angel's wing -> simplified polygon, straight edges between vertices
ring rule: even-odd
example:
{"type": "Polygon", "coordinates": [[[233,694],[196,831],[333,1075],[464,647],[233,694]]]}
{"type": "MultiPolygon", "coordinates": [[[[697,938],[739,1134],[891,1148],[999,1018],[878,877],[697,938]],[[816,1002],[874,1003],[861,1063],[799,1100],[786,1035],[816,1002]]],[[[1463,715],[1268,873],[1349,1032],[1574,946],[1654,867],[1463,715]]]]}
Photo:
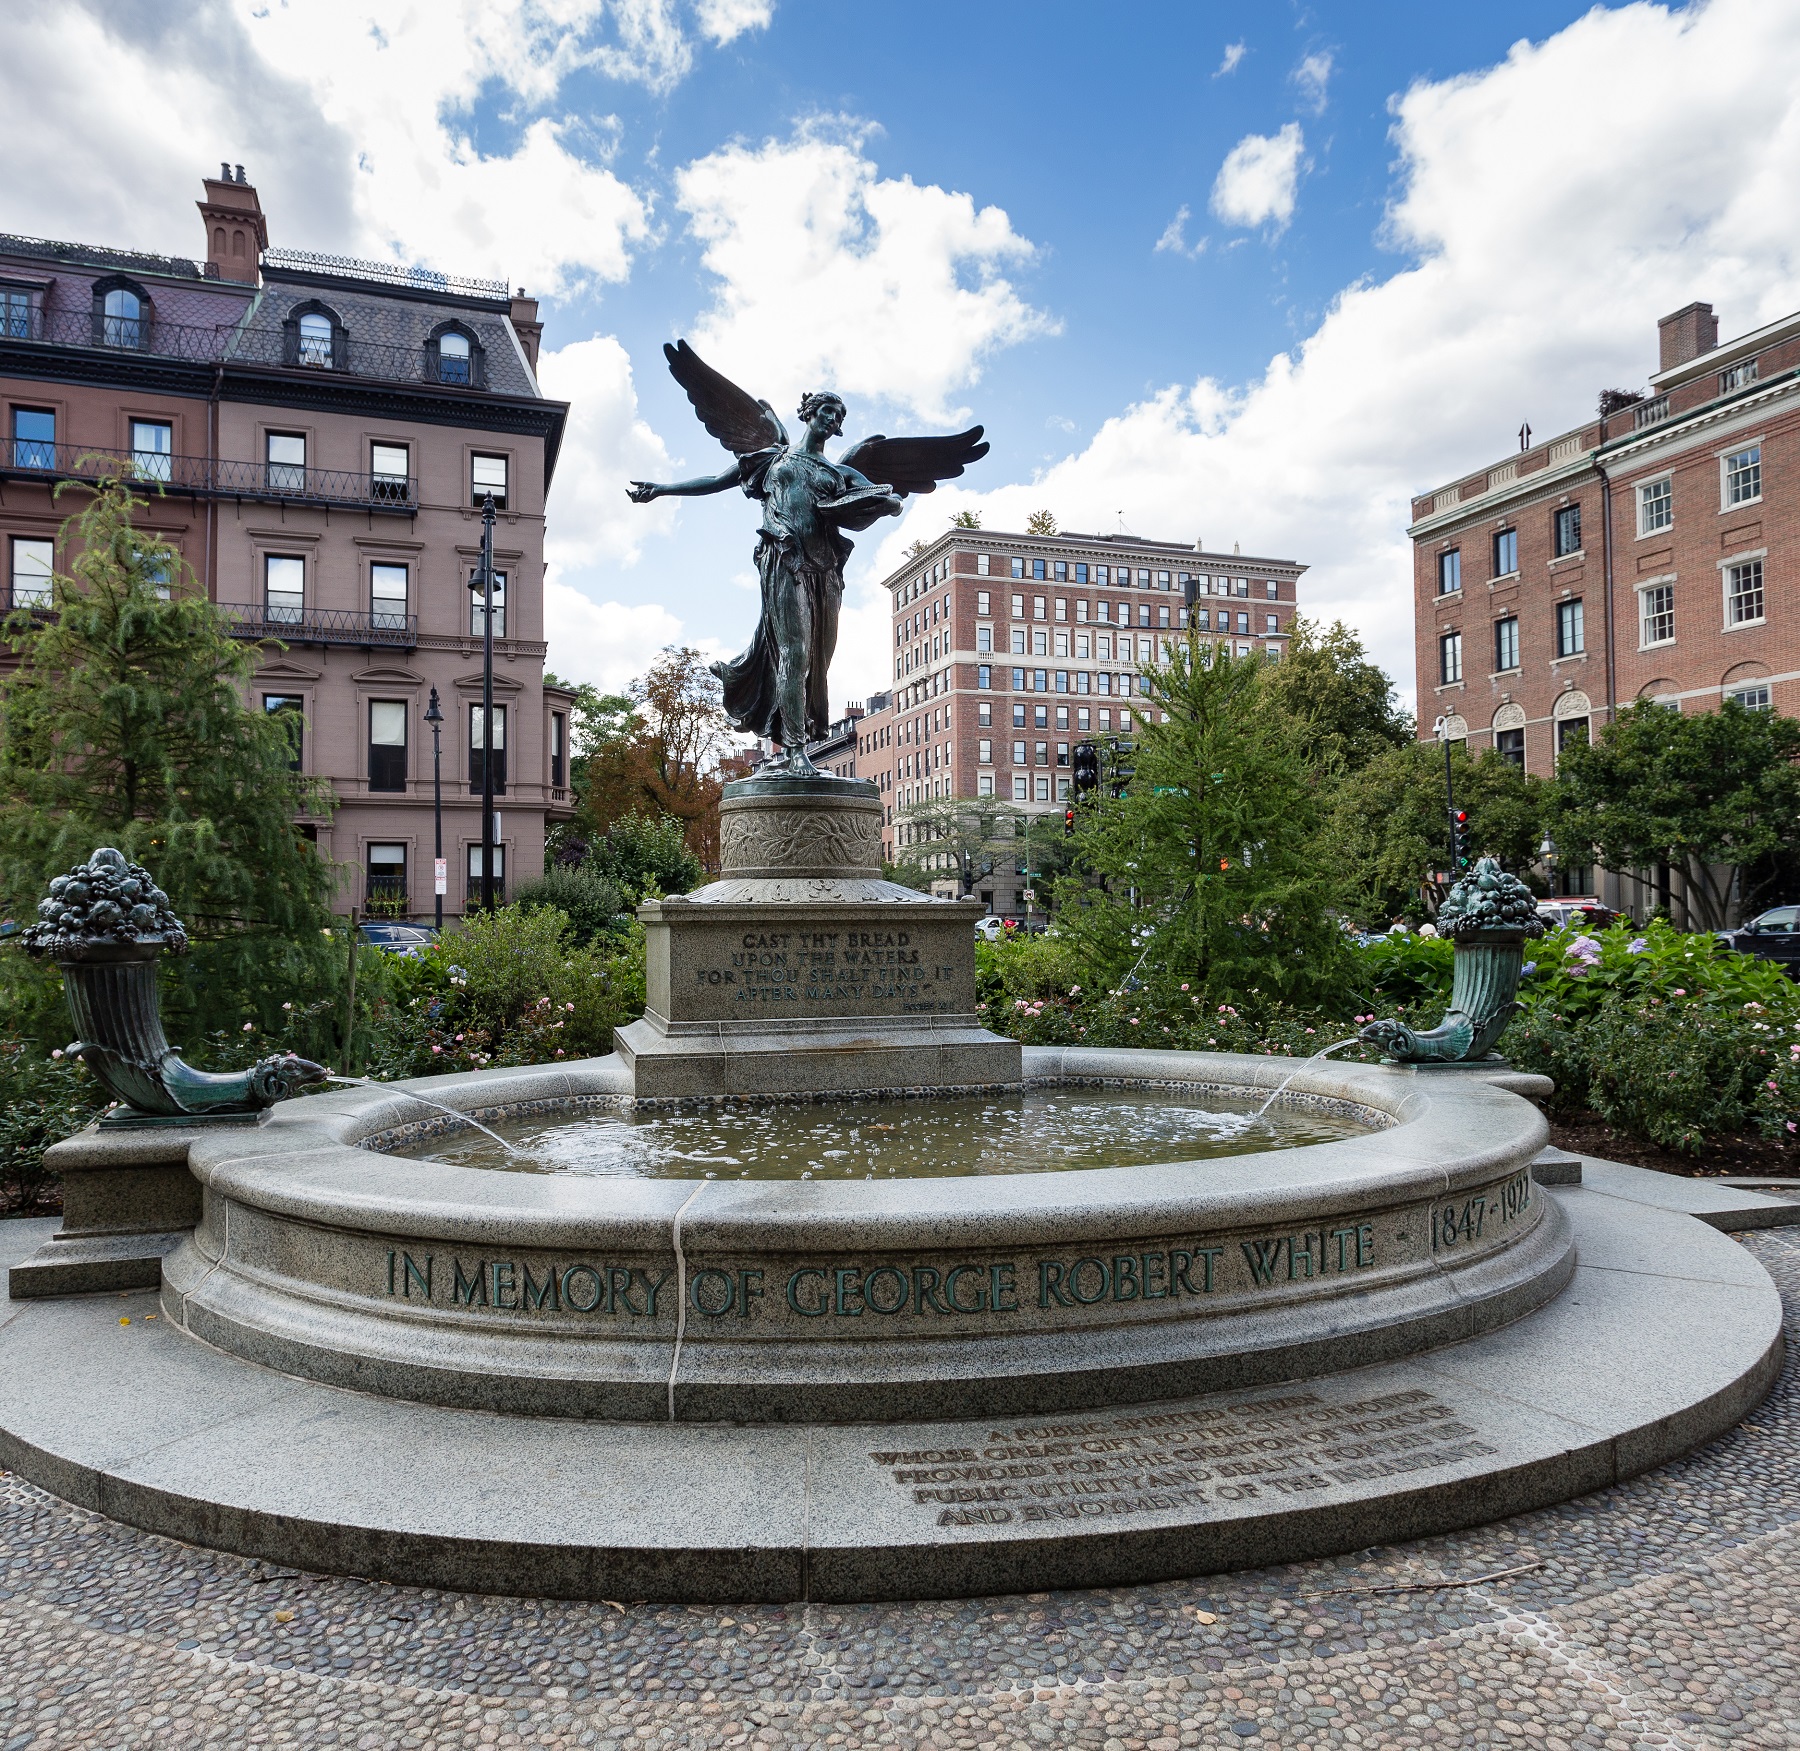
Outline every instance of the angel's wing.
{"type": "Polygon", "coordinates": [[[707,364],[683,340],[673,345],[665,344],[664,351],[673,377],[686,393],[706,430],[732,452],[742,456],[788,441],[786,430],[767,402],[757,400],[707,364]]]}
{"type": "Polygon", "coordinates": [[[990,446],[983,440],[983,427],[977,426],[955,435],[888,438],[879,434],[860,440],[838,459],[841,466],[853,468],[873,482],[887,485],[901,495],[933,492],[938,482],[960,476],[966,467],[987,454],[990,446]]]}

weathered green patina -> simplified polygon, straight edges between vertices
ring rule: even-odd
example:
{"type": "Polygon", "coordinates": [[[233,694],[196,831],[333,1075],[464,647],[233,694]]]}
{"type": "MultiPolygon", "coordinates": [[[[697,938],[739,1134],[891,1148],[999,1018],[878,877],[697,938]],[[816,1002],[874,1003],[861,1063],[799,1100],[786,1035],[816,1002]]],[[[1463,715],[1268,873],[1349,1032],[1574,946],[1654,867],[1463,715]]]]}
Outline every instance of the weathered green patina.
{"type": "Polygon", "coordinates": [[[53,958],[63,973],[66,998],[80,1038],[68,1050],[81,1058],[122,1106],[99,1120],[102,1126],[187,1124],[251,1118],[304,1085],[325,1079],[324,1068],[290,1053],[272,1055],[246,1070],[227,1074],[204,1073],[185,1064],[167,1040],[162,1023],[156,969],[161,952],[185,953],[188,938],[167,897],[144,868],[131,863],[115,848],[102,847],[86,863],[53,880],[36,922],[23,933],[23,946],[32,956],[53,958]]]}
{"type": "Polygon", "coordinates": [[[1380,1048],[1389,1060],[1401,1063],[1464,1062],[1486,1058],[1516,1011],[1525,940],[1542,935],[1546,927],[1527,886],[1485,857],[1454,886],[1439,912],[1437,928],[1454,943],[1453,986],[1449,1010],[1438,1027],[1420,1033],[1391,1018],[1366,1024],[1359,1038],[1380,1048]]]}

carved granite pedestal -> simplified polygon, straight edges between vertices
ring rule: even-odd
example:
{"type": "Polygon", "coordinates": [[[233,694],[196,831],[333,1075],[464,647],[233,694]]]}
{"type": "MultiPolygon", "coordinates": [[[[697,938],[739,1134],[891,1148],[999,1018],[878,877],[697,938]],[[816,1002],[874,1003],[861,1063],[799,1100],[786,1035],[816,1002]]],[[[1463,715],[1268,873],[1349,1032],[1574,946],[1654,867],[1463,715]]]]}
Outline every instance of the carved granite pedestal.
{"type": "Polygon", "coordinates": [[[937,900],[880,878],[881,803],[872,783],[821,776],[813,778],[759,778],[727,785],[721,804],[721,879],[693,894],[648,902],[639,911],[647,932],[647,1006],[644,1018],[616,1031],[615,1042],[640,1098],[854,1092],[1003,1086],[1020,1080],[1020,1047],[977,1025],[973,926],[980,903],[937,900]]]}

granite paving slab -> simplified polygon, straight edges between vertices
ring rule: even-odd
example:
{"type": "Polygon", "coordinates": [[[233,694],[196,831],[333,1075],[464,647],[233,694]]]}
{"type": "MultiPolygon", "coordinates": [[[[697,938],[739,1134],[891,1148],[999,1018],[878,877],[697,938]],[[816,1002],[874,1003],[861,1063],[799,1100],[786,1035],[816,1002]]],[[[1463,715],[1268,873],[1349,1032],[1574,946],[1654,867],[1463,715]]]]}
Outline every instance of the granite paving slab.
{"type": "Polygon", "coordinates": [[[1793,1224],[1797,1218],[1793,1202],[1738,1185],[1665,1173],[1633,1165],[1583,1156],[1581,1183],[1589,1190],[1620,1199],[1687,1214],[1726,1232],[1793,1224]]]}

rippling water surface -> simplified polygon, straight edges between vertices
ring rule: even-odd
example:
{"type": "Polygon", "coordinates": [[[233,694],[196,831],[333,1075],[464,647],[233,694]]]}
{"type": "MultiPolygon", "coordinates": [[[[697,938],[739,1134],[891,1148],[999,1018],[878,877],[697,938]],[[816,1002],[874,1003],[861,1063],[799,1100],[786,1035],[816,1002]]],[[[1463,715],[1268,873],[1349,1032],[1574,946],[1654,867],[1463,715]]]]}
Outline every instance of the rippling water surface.
{"type": "Polygon", "coordinates": [[[477,1132],[435,1139],[395,1153],[485,1168],[604,1177],[755,1179],[879,1179],[1047,1172],[1142,1163],[1201,1160],[1328,1141],[1358,1133],[1355,1123],[1325,1114],[1274,1110],[1261,1120],[1253,1117],[1255,1103],[1157,1090],[1050,1089],[1007,1095],[782,1104],[754,1103],[499,1121],[492,1127],[523,1153],[512,1157],[477,1132]]]}

